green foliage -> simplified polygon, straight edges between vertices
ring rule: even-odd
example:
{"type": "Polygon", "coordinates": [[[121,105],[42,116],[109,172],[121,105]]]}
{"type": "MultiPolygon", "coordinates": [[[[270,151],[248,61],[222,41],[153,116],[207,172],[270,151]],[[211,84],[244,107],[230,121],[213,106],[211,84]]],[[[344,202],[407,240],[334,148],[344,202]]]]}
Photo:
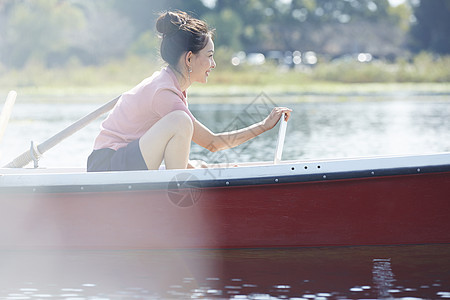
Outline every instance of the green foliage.
{"type": "Polygon", "coordinates": [[[450,56],[438,57],[434,58],[430,53],[422,53],[414,57],[413,61],[409,62],[401,57],[395,64],[380,60],[367,63],[362,63],[355,61],[343,61],[318,64],[312,74],[314,79],[328,81],[354,83],[381,83],[404,82],[450,82],[450,56]]]}
{"type": "Polygon", "coordinates": [[[70,0],[0,0],[0,86],[91,86],[99,85],[134,84],[161,67],[162,63],[158,58],[159,42],[153,27],[159,11],[170,9],[187,10],[197,17],[205,19],[216,29],[216,59],[217,67],[210,79],[212,84],[251,85],[289,84],[296,85],[314,81],[345,82],[449,82],[449,57],[422,53],[410,61],[405,58],[409,53],[405,43],[410,24],[411,13],[415,14],[417,21],[411,30],[414,43],[411,47],[418,53],[422,50],[438,53],[450,53],[449,25],[450,19],[450,2],[446,0],[420,1],[420,5],[412,8],[406,4],[394,8],[389,5],[387,0],[216,0],[208,7],[200,0],[70,0]],[[323,57],[331,57],[368,51],[381,59],[366,63],[351,61],[321,61],[313,68],[305,67],[295,70],[280,70],[277,65],[267,64],[260,66],[231,66],[230,60],[234,52],[242,50],[246,52],[287,51],[314,51],[323,57]],[[390,56],[389,62],[383,58],[390,56]]]}
{"type": "Polygon", "coordinates": [[[410,21],[412,14],[413,14],[412,9],[409,5],[399,5],[395,7],[389,7],[388,10],[388,14],[393,20],[394,24],[404,32],[407,33],[410,29],[410,21]]]}
{"type": "Polygon", "coordinates": [[[318,80],[343,82],[352,83],[385,82],[395,82],[395,73],[392,69],[392,66],[382,61],[378,61],[371,63],[362,63],[354,60],[352,61],[342,61],[335,63],[332,62],[327,64],[326,63],[318,64],[317,68],[314,71],[313,77],[318,80]]]}
{"type": "Polygon", "coordinates": [[[68,2],[55,0],[35,0],[31,1],[24,1],[19,5],[13,6],[11,11],[8,16],[7,21],[8,31],[4,43],[5,52],[8,56],[4,59],[4,63],[9,66],[22,67],[31,59],[45,61],[49,61],[52,56],[56,56],[67,51],[70,45],[69,40],[64,38],[82,26],[84,21],[83,16],[80,10],[68,2]]]}
{"type": "Polygon", "coordinates": [[[438,57],[434,58],[431,54],[421,53],[410,62],[402,59],[395,63],[390,63],[386,61],[378,60],[367,63],[362,63],[354,60],[326,61],[320,61],[314,68],[306,67],[288,70],[281,69],[274,65],[252,66],[244,66],[229,68],[225,70],[215,70],[213,76],[211,76],[209,83],[213,84],[228,85],[247,85],[268,86],[273,85],[277,86],[284,85],[289,86],[307,84],[315,82],[363,83],[375,83],[418,82],[422,83],[429,82],[450,82],[450,56],[438,57]]]}
{"type": "MultiPolygon", "coordinates": [[[[307,90],[310,85],[314,86],[333,83],[441,83],[450,83],[450,56],[436,57],[426,53],[421,53],[410,62],[404,59],[400,59],[395,63],[390,63],[383,61],[364,63],[353,61],[327,62],[322,60],[314,67],[306,67],[295,69],[285,69],[272,64],[268,64],[257,66],[244,65],[237,67],[232,66],[227,59],[230,50],[224,48],[217,48],[217,69],[212,72],[207,85],[202,85],[201,90],[208,90],[217,86],[222,92],[230,87],[236,87],[241,90],[246,87],[257,91],[277,89],[284,92],[297,92],[307,90]]],[[[130,55],[126,59],[118,60],[112,60],[101,66],[85,66],[74,58],[64,67],[49,69],[38,60],[29,61],[22,70],[11,70],[7,72],[0,72],[0,89],[8,89],[12,86],[22,88],[36,87],[71,88],[106,87],[110,90],[116,90],[121,86],[123,91],[133,86],[163,66],[163,62],[150,56],[130,55]]]]}
{"type": "Polygon", "coordinates": [[[72,59],[66,66],[57,68],[48,68],[38,60],[29,61],[21,70],[11,70],[4,74],[0,74],[0,88],[7,87],[56,87],[88,87],[107,86],[111,88],[115,86],[133,86],[152,74],[155,71],[161,68],[162,62],[150,57],[145,57],[130,55],[125,59],[121,60],[111,60],[107,63],[101,66],[88,66],[81,64],[77,59],[72,59]]]}
{"type": "Polygon", "coordinates": [[[239,34],[242,32],[243,24],[239,16],[232,9],[226,8],[218,13],[209,13],[204,16],[205,20],[214,28],[218,28],[220,30],[215,33],[215,43],[217,47],[224,46],[237,51],[243,48],[239,39],[239,34]]]}
{"type": "Polygon", "coordinates": [[[159,45],[160,41],[159,39],[153,30],[149,30],[142,33],[132,44],[129,49],[129,53],[140,56],[149,56],[153,58],[157,58],[159,51],[159,45]]]}
{"type": "MultiPolygon", "coordinates": [[[[26,65],[29,59],[40,59],[48,66],[63,65],[75,56],[84,64],[100,65],[111,59],[123,58],[129,52],[141,55],[152,53],[155,46],[151,35],[158,12],[169,9],[187,10],[195,16],[207,19],[217,30],[217,47],[225,46],[235,51],[240,50],[248,52],[277,50],[286,51],[300,50],[305,51],[312,50],[322,54],[342,55],[352,51],[369,51],[378,56],[397,56],[403,54],[401,49],[411,12],[407,4],[393,8],[384,0],[375,1],[369,0],[220,0],[212,1],[208,8],[202,0],[160,0],[156,1],[138,0],[79,0],[75,1],[57,0],[3,0],[0,6],[0,60],[5,66],[20,68],[26,65]],[[377,45],[390,44],[389,50],[377,45]],[[344,38],[332,38],[338,35],[344,38]],[[357,42],[352,45],[352,38],[357,42]]],[[[422,39],[415,39],[415,48],[432,50],[444,47],[447,40],[448,6],[447,0],[422,1],[414,10],[418,21],[414,30],[422,39]],[[425,36],[430,36],[429,44],[423,40],[425,36]],[[423,28],[428,28],[426,33],[423,28]]]]}
{"type": "Polygon", "coordinates": [[[435,57],[429,53],[423,52],[415,56],[412,64],[403,63],[399,65],[400,67],[397,73],[398,74],[397,79],[400,82],[450,82],[450,56],[441,56],[435,57]]]}

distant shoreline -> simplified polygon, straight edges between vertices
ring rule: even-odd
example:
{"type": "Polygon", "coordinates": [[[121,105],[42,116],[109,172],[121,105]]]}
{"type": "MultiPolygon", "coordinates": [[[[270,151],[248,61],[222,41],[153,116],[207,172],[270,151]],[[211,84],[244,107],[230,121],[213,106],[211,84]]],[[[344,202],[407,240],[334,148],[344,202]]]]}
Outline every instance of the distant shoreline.
{"type": "MultiPolygon", "coordinates": [[[[410,96],[450,96],[450,83],[444,83],[325,83],[321,82],[301,85],[285,85],[281,84],[271,85],[204,85],[196,84],[189,89],[188,95],[191,103],[234,103],[237,98],[241,102],[243,98],[249,101],[263,93],[269,97],[290,98],[295,102],[307,101],[311,98],[321,97],[356,98],[361,99],[367,97],[382,97],[386,96],[406,99],[410,96]]],[[[119,86],[115,85],[110,87],[103,86],[93,87],[31,87],[11,88],[18,93],[17,101],[42,101],[46,102],[83,101],[103,103],[132,88],[132,86],[119,86]]],[[[0,87],[0,102],[4,101],[9,91],[6,87],[0,87]]]]}

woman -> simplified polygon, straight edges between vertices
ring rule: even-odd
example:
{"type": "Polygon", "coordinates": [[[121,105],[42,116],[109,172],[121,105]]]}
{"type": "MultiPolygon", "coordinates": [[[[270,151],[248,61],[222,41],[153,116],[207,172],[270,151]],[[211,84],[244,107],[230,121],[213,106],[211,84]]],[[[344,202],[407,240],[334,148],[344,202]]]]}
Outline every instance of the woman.
{"type": "Polygon", "coordinates": [[[206,83],[210,73],[216,66],[213,56],[214,52],[213,33],[203,21],[194,18],[183,12],[177,11],[160,14],[155,27],[162,35],[160,54],[168,66],[145,80],[135,87],[122,95],[113,110],[102,124],[100,133],[95,141],[94,150],[88,159],[87,171],[116,171],[158,169],[164,159],[166,169],[181,169],[193,167],[189,160],[191,140],[212,152],[237,146],[274,127],[284,111],[289,119],[291,110],[287,108],[274,108],[267,118],[260,122],[239,130],[217,134],[212,132],[197,120],[188,109],[186,91],[193,82],[206,83]]]}

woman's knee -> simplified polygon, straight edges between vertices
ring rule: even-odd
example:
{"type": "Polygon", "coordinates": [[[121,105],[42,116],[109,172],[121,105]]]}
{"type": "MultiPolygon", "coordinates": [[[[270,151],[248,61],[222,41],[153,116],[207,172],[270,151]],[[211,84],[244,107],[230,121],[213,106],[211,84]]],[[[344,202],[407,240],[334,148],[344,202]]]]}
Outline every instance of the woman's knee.
{"type": "Polygon", "coordinates": [[[164,117],[170,120],[170,125],[179,132],[183,132],[185,134],[192,134],[193,132],[193,124],[192,120],[189,115],[185,112],[181,110],[177,110],[171,112],[164,117]]]}

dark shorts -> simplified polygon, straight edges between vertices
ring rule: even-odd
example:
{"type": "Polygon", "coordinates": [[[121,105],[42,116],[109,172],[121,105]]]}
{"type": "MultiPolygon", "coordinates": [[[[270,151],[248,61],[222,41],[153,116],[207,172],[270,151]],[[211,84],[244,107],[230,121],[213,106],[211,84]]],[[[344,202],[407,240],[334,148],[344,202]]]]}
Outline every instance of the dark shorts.
{"type": "Polygon", "coordinates": [[[148,169],[145,162],[139,147],[139,140],[135,140],[124,147],[117,150],[117,151],[108,148],[96,150],[93,151],[88,158],[87,165],[87,171],[90,172],[119,171],[146,170],[148,169]]]}

